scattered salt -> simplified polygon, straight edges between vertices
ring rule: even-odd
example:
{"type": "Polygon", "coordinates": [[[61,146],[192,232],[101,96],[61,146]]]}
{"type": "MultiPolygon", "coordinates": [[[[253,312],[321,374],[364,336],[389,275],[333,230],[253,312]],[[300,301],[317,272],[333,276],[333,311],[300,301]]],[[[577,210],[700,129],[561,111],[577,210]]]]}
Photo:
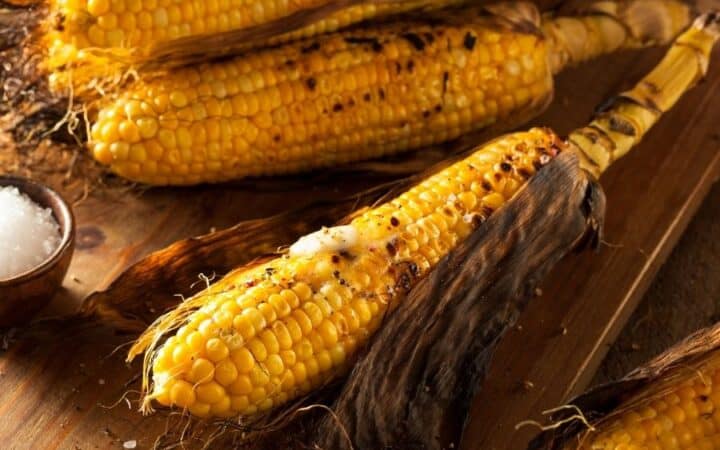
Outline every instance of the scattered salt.
{"type": "Polygon", "coordinates": [[[135,449],[137,446],[137,441],[135,440],[128,440],[130,441],[125,441],[123,444],[123,448],[126,449],[135,449]]]}
{"type": "Polygon", "coordinates": [[[60,229],[58,224],[53,217],[50,209],[44,209],[32,201],[15,187],[10,186],[4,187],[0,186],[0,280],[14,277],[38,266],[48,259],[58,247],[61,241],[60,229]]]}

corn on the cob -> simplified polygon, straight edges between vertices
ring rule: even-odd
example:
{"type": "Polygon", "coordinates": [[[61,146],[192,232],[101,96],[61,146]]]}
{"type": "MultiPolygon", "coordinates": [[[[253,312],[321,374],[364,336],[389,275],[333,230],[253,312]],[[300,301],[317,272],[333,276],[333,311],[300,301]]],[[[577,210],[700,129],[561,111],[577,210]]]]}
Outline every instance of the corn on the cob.
{"type": "Polygon", "coordinates": [[[700,24],[683,35],[657,69],[592,124],[573,133],[567,145],[550,130],[537,128],[508,135],[477,148],[471,155],[432,176],[390,202],[360,214],[348,225],[325,229],[298,240],[285,255],[249,270],[237,270],[157,321],[132,348],[129,358],[146,351],[146,370],[143,387],[147,391],[149,371],[153,372],[153,386],[145,406],[153,399],[162,404],[180,406],[201,417],[247,415],[262,411],[306,393],[346,370],[357,350],[379,325],[387,309],[399,306],[405,293],[443,257],[519,190],[527,179],[562,150],[577,152],[582,165],[599,176],[612,160],[627,152],[668,107],[704,73],[710,48],[717,36],[700,24]],[[154,351],[165,333],[176,328],[177,332],[154,351]]]}
{"type": "MultiPolygon", "coordinates": [[[[69,77],[75,77],[71,84],[76,85],[126,69],[130,63],[140,63],[154,58],[159,51],[166,60],[169,52],[162,52],[163,46],[181,45],[190,38],[202,39],[215,35],[222,35],[222,51],[226,48],[231,33],[270,25],[276,21],[296,15],[322,9],[327,11],[319,21],[268,39],[262,44],[269,45],[331,31],[365,20],[425,7],[438,8],[460,0],[396,0],[380,2],[347,2],[335,5],[327,0],[280,1],[276,0],[229,1],[204,1],[177,0],[164,2],[132,0],[51,0],[50,5],[50,18],[44,40],[47,51],[46,65],[51,73],[51,88],[62,89],[70,83],[69,77]]],[[[183,53],[175,49],[171,53],[177,58],[183,53]]]]}
{"type": "MultiPolygon", "coordinates": [[[[623,412],[612,419],[597,425],[595,430],[588,433],[580,438],[581,444],[576,443],[569,447],[581,450],[641,450],[680,449],[715,450],[720,449],[720,367],[716,356],[711,359],[709,364],[702,365],[693,371],[685,370],[684,375],[678,379],[658,385],[651,385],[644,391],[655,391],[655,395],[649,395],[647,401],[639,401],[633,397],[634,406],[619,406],[623,412]]],[[[644,397],[643,393],[638,393],[637,397],[644,397]]]]}
{"type": "Polygon", "coordinates": [[[123,177],[154,185],[217,182],[240,177],[291,173],[400,152],[450,140],[497,122],[512,122],[514,118],[539,109],[552,97],[552,73],[567,64],[649,40],[636,15],[657,14],[665,19],[663,31],[656,30],[657,40],[673,35],[688,21],[688,7],[673,0],[634,0],[621,12],[552,20],[543,26],[550,39],[544,40],[539,33],[504,28],[488,17],[479,17],[477,9],[468,9],[444,23],[393,23],[371,29],[334,34],[253,53],[227,62],[180,70],[163,77],[137,83],[100,111],[92,130],[89,145],[95,158],[123,177]]]}
{"type": "Polygon", "coordinates": [[[285,256],[250,270],[230,274],[195,301],[203,306],[164,345],[153,362],[154,398],[163,405],[179,405],[200,416],[245,415],[264,410],[309,391],[343,371],[358,348],[379,325],[385,313],[410,286],[490,214],[501,206],[540,167],[556,153],[554,135],[541,128],[499,139],[468,158],[431,177],[396,199],[356,218],[348,225],[323,230],[298,241],[285,256]]]}

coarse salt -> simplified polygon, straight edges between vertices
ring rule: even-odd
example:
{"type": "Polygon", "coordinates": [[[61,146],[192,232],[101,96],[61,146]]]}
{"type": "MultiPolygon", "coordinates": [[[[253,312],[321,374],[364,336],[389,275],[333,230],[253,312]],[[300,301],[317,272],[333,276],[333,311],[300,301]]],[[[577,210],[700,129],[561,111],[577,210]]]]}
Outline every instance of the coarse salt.
{"type": "Polygon", "coordinates": [[[21,193],[16,187],[8,186],[4,187],[0,186],[0,280],[14,277],[38,266],[48,259],[59,246],[61,241],[60,227],[53,217],[51,209],[45,209],[35,203],[26,195],[21,193]]]}

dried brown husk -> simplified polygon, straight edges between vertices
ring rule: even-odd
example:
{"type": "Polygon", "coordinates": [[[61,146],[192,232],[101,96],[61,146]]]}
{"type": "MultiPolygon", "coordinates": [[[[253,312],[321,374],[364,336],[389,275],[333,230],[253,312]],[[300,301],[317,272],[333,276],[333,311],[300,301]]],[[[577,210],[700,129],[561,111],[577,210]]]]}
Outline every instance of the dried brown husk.
{"type": "Polygon", "coordinates": [[[668,390],[680,382],[702,376],[701,370],[720,366],[720,323],[698,331],[619,380],[598,386],[569,401],[568,404],[577,407],[587,421],[573,420],[555,428],[553,424],[559,423],[577,413],[578,409],[565,409],[549,418],[548,427],[554,427],[543,432],[530,443],[528,450],[556,450],[577,448],[593,432],[587,426],[598,427],[611,422],[620,415],[628,411],[644,405],[666,394],[668,390]]]}

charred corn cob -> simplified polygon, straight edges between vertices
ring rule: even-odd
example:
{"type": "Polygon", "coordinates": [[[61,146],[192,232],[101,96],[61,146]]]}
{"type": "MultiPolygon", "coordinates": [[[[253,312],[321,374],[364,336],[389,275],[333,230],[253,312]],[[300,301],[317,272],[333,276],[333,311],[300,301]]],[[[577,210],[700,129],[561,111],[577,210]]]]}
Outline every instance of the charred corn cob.
{"type": "Polygon", "coordinates": [[[239,269],[156,321],[131,350],[129,359],[145,351],[144,390],[151,389],[144,407],[150,410],[150,401],[181,407],[200,417],[249,415],[283,403],[326,383],[347,369],[358,349],[380,325],[384,314],[391,308],[400,306],[406,292],[442,258],[521,188],[526,180],[561,151],[576,152],[583,167],[597,175],[636,144],[661,113],[672,106],[679,96],[705,72],[709,51],[717,35],[701,22],[680,37],[658,68],[587,127],[572,133],[565,143],[550,130],[537,128],[504,136],[478,148],[466,158],[433,175],[393,200],[359,215],[347,225],[322,230],[298,240],[285,255],[250,269],[239,269]],[[161,344],[164,334],[176,332],[161,344]],[[148,386],[151,371],[153,384],[148,386]]]}
{"type": "Polygon", "coordinates": [[[393,23],[375,28],[334,34],[249,54],[231,61],[180,70],[156,79],[136,83],[101,110],[92,128],[89,146],[95,158],[123,177],[150,184],[190,184],[221,181],[243,177],[292,173],[406,151],[452,139],[498,122],[513,122],[538,110],[551,99],[553,87],[552,74],[568,64],[622,48],[665,39],[675,34],[689,20],[687,7],[673,0],[634,0],[622,7],[610,2],[600,2],[603,13],[551,20],[544,24],[545,40],[538,30],[509,29],[471,8],[437,23],[393,23]],[[661,16],[663,28],[645,27],[644,15],[661,16]]]}
{"type": "Polygon", "coordinates": [[[378,2],[348,2],[341,6],[327,0],[303,0],[290,2],[286,0],[208,1],[177,0],[164,2],[132,0],[52,0],[44,43],[47,48],[47,67],[51,73],[51,86],[59,90],[71,82],[69,78],[74,77],[73,84],[77,85],[123,70],[128,64],[144,62],[157,56],[183,56],[183,47],[192,47],[192,41],[186,38],[201,39],[222,34],[221,51],[227,47],[233,33],[270,25],[276,21],[312,11],[327,10],[318,21],[266,40],[265,44],[269,45],[331,31],[368,19],[425,7],[438,8],[460,0],[397,0],[378,2]],[[163,47],[174,45],[173,52],[163,52],[163,47]]]}

